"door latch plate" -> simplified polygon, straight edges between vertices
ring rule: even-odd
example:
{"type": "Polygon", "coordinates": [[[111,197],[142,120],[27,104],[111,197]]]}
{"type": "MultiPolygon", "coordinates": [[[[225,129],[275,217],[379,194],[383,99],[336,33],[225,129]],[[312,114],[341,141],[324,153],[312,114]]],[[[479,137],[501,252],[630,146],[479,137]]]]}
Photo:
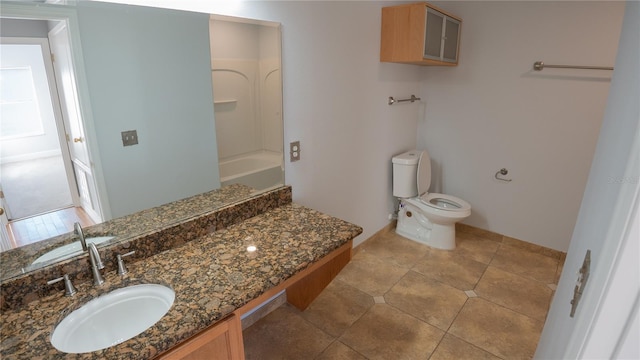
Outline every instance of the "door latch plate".
{"type": "Polygon", "coordinates": [[[584,258],[582,266],[578,273],[578,278],[575,285],[573,298],[570,303],[571,307],[570,317],[574,317],[577,307],[582,295],[590,273],[590,263],[591,261],[590,256],[592,250],[588,249],[584,258]]]}

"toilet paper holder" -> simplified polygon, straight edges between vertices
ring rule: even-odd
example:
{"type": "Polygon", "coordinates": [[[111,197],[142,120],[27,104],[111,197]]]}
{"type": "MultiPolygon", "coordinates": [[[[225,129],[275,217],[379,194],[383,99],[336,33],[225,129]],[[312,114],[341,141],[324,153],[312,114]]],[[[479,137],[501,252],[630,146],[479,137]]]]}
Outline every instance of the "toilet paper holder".
{"type": "Polygon", "coordinates": [[[506,168],[502,168],[496,172],[494,177],[498,180],[500,180],[506,182],[510,182],[513,180],[511,179],[506,179],[498,176],[501,175],[503,176],[508,174],[508,170],[506,168]]]}

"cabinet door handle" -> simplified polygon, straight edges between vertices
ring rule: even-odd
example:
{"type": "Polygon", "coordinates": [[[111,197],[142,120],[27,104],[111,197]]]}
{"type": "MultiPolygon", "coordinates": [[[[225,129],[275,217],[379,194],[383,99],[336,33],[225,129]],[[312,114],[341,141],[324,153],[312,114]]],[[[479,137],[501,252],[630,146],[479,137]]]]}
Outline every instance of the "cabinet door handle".
{"type": "Polygon", "coordinates": [[[84,139],[83,137],[79,137],[77,138],[73,138],[73,142],[76,143],[81,143],[85,140],[84,139]]]}

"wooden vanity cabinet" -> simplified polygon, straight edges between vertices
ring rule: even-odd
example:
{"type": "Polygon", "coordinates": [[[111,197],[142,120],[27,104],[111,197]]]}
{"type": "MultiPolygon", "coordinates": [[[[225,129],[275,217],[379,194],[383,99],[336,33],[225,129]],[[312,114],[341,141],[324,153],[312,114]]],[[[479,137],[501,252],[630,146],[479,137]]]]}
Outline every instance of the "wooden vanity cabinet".
{"type": "Polygon", "coordinates": [[[302,311],[308,307],[311,303],[350,261],[352,254],[352,240],[349,241],[311,265],[278,285],[268,290],[258,297],[238,309],[231,315],[177,346],[160,355],[158,359],[167,360],[244,360],[244,347],[242,333],[241,317],[283,290],[286,290],[288,302],[302,311]]]}
{"type": "Polygon", "coordinates": [[[381,35],[380,62],[388,62],[427,65],[456,66],[458,61],[460,33],[462,20],[428,3],[422,3],[399,5],[382,8],[381,35]]]}
{"type": "Polygon", "coordinates": [[[235,360],[244,359],[244,349],[242,335],[242,327],[240,321],[240,317],[233,314],[232,315],[214,325],[198,334],[176,347],[161,355],[158,359],[165,360],[235,360]]]}

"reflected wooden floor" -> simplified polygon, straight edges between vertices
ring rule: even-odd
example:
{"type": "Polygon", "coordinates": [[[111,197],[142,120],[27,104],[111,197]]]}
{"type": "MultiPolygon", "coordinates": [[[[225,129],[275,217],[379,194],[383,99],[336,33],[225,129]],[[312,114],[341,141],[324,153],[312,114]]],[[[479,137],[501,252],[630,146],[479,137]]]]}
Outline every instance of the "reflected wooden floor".
{"type": "Polygon", "coordinates": [[[10,222],[7,226],[7,230],[13,247],[18,247],[26,245],[69,232],[73,231],[73,226],[75,222],[79,222],[83,227],[94,225],[94,223],[81,207],[70,207],[32,217],[10,222]]]}

